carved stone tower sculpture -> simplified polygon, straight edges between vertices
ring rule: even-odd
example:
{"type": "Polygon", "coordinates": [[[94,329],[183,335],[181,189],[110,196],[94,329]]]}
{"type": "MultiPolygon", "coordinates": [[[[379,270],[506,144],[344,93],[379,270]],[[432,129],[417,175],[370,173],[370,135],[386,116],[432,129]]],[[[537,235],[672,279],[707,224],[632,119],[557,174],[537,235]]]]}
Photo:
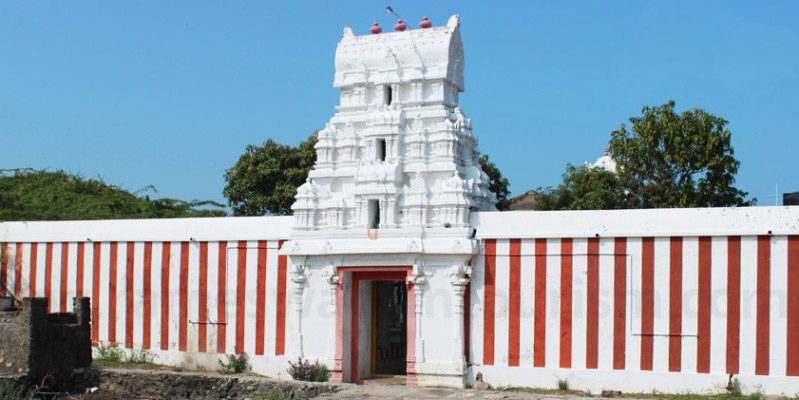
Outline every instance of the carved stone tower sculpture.
{"type": "Polygon", "coordinates": [[[342,92],[337,112],[318,134],[316,166],[299,190],[293,206],[296,230],[333,230],[354,228],[385,229],[404,227],[467,227],[470,210],[495,210],[496,197],[488,189],[488,178],[478,164],[479,153],[470,122],[458,105],[458,94],[464,90],[464,59],[458,17],[453,15],[446,26],[395,33],[355,36],[347,27],[336,51],[334,86],[342,92]]]}

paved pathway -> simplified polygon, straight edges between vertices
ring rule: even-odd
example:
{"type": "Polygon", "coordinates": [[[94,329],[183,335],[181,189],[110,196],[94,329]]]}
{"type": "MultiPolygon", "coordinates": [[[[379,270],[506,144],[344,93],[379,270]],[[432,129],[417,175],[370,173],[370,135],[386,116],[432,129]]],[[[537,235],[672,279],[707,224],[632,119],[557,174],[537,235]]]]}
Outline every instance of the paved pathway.
{"type": "Polygon", "coordinates": [[[579,400],[588,398],[569,395],[562,395],[505,391],[420,387],[412,387],[393,385],[342,385],[342,390],[333,394],[324,394],[314,399],[379,399],[386,400],[401,399],[405,400],[428,399],[461,399],[484,400],[492,399],[525,400],[538,399],[579,400]]]}

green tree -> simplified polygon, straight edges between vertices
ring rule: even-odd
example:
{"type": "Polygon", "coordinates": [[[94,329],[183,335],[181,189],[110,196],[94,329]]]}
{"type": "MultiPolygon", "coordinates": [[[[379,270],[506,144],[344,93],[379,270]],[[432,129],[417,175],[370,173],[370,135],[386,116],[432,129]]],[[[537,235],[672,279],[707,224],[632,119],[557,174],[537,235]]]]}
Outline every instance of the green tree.
{"type": "Polygon", "coordinates": [[[675,102],[671,101],[661,106],[643,107],[642,116],[630,118],[632,125],[629,131],[623,123],[619,130],[613,131],[610,152],[618,164],[620,176],[626,188],[642,208],[697,207],[745,206],[753,204],[755,200],[743,200],[749,194],[734,187],[735,178],[740,162],[734,158],[731,143],[731,134],[725,127],[728,121],[707,113],[701,109],[693,109],[679,114],[674,111],[675,102]]]}
{"type": "Polygon", "coordinates": [[[489,176],[489,190],[495,194],[497,198],[496,208],[501,211],[507,210],[510,204],[509,197],[510,193],[509,188],[510,185],[507,179],[503,177],[502,173],[494,163],[489,160],[489,156],[487,154],[483,154],[479,160],[480,165],[483,170],[489,176]]]}
{"type": "Polygon", "coordinates": [[[563,183],[556,188],[549,187],[536,189],[539,193],[535,203],[535,210],[589,210],[634,208],[633,200],[625,192],[624,186],[619,176],[612,172],[603,169],[586,166],[574,167],[569,163],[563,176],[563,183]]]}
{"type": "Polygon", "coordinates": [[[139,192],[156,189],[150,186],[134,194],[117,186],[108,184],[99,179],[89,179],[60,170],[56,171],[40,171],[29,169],[13,169],[0,171],[0,221],[72,220],[136,218],[163,218],[221,216],[227,215],[223,210],[198,209],[207,206],[224,207],[224,205],[209,201],[193,201],[189,202],[170,198],[150,199],[148,195],[138,196],[139,192]]]}
{"type": "Polygon", "coordinates": [[[304,183],[316,160],[316,153],[314,147],[317,141],[316,135],[312,135],[297,147],[279,144],[270,139],[261,146],[248,145],[245,152],[231,169],[227,170],[225,175],[226,185],[224,193],[235,215],[247,216],[260,215],[289,215],[298,187],[304,183]]]}

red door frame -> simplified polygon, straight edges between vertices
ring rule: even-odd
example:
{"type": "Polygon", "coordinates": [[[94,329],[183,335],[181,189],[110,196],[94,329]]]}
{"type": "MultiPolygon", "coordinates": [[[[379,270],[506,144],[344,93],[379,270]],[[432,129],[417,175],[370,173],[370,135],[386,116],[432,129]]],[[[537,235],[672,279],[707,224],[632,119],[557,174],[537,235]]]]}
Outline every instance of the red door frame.
{"type": "Polygon", "coordinates": [[[359,282],[365,280],[371,281],[404,280],[408,289],[407,306],[406,385],[416,385],[415,368],[415,296],[413,290],[413,284],[406,279],[412,275],[412,266],[376,266],[374,267],[337,267],[339,282],[336,291],[336,340],[335,365],[333,373],[333,382],[343,382],[343,353],[344,337],[343,333],[344,323],[344,313],[343,300],[344,296],[343,281],[345,272],[352,272],[352,287],[350,312],[351,317],[350,326],[350,370],[352,383],[362,384],[363,380],[358,376],[358,372],[359,310],[359,282]]]}

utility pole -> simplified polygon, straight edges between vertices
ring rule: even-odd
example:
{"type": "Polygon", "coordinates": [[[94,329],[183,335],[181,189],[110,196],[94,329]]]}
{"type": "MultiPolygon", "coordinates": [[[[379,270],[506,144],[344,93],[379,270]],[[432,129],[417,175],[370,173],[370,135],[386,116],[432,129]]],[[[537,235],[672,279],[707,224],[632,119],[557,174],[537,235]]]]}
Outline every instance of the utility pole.
{"type": "Polygon", "coordinates": [[[772,196],[766,196],[769,197],[774,197],[775,199],[775,206],[779,206],[780,197],[779,186],[779,181],[776,181],[775,186],[775,194],[772,196]]]}

